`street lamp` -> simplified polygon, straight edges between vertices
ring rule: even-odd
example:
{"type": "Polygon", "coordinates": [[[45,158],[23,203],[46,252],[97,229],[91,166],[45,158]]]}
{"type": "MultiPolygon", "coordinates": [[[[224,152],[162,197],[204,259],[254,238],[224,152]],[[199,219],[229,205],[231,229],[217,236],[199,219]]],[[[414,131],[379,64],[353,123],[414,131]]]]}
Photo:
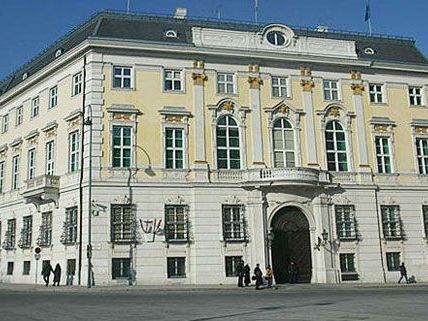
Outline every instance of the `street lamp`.
{"type": "Polygon", "coordinates": [[[84,125],[89,127],[89,170],[88,193],[88,239],[87,252],[88,266],[87,287],[91,288],[92,284],[92,252],[91,235],[92,203],[92,140],[93,118],[92,109],[91,105],[88,105],[88,110],[89,114],[84,121],[84,125]]]}
{"type": "Polygon", "coordinates": [[[330,241],[328,238],[329,235],[325,228],[321,234],[321,239],[319,236],[317,242],[314,246],[314,250],[315,249],[319,251],[322,246],[326,250],[331,253],[337,253],[338,250],[340,245],[340,241],[337,239],[330,241]],[[329,248],[327,246],[328,244],[329,248]]]}

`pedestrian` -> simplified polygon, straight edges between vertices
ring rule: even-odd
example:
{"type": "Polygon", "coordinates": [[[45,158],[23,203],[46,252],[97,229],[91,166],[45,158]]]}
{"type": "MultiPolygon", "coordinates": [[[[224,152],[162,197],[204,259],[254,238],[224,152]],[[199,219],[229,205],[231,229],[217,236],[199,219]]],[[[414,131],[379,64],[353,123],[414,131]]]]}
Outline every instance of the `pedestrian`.
{"type": "Polygon", "coordinates": [[[268,288],[271,288],[272,287],[273,279],[273,272],[269,264],[266,268],[266,274],[265,278],[267,282],[268,286],[268,288]]]}
{"type": "Polygon", "coordinates": [[[49,285],[49,281],[50,275],[53,271],[53,269],[49,261],[48,261],[44,263],[41,274],[42,274],[44,282],[47,287],[49,285]]]}
{"type": "Polygon", "coordinates": [[[400,272],[400,278],[398,282],[399,283],[401,283],[401,279],[402,281],[403,277],[406,281],[406,283],[409,283],[407,275],[407,272],[404,262],[402,262],[399,268],[400,272]]]}
{"type": "Polygon", "coordinates": [[[293,284],[296,283],[297,283],[298,276],[297,272],[297,268],[294,262],[292,260],[288,268],[288,273],[289,283],[293,284]]]}
{"type": "Polygon", "coordinates": [[[238,287],[243,287],[244,271],[244,262],[242,259],[238,264],[236,268],[236,274],[238,277],[238,287]]]}
{"type": "Polygon", "coordinates": [[[256,264],[256,266],[254,270],[254,275],[256,282],[256,290],[259,290],[261,285],[263,284],[263,274],[260,268],[259,264],[256,264]]]}
{"type": "Polygon", "coordinates": [[[251,279],[250,275],[251,269],[249,265],[247,263],[244,267],[244,282],[245,286],[249,286],[250,282],[251,284],[251,279]]]}
{"type": "Polygon", "coordinates": [[[61,275],[61,269],[60,264],[57,264],[54,271],[53,270],[54,275],[53,286],[57,285],[58,286],[59,286],[61,275]]]}

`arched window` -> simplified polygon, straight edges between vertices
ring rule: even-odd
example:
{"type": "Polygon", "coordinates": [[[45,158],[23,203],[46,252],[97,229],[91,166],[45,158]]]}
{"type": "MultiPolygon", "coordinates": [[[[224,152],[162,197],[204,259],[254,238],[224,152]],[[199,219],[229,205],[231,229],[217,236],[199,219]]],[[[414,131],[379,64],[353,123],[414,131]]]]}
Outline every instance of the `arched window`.
{"type": "Polygon", "coordinates": [[[230,116],[226,115],[218,119],[216,130],[217,150],[217,167],[220,169],[241,169],[240,153],[240,149],[239,128],[235,120],[230,116]]]}
{"type": "Polygon", "coordinates": [[[280,118],[274,122],[273,131],[273,143],[274,163],[274,167],[295,167],[295,150],[294,131],[289,121],[284,118],[280,118]]]}
{"type": "Polygon", "coordinates": [[[327,123],[325,133],[326,146],[327,160],[327,166],[328,170],[333,171],[348,171],[347,152],[346,147],[346,143],[345,132],[342,126],[338,121],[334,120],[327,123]]]}

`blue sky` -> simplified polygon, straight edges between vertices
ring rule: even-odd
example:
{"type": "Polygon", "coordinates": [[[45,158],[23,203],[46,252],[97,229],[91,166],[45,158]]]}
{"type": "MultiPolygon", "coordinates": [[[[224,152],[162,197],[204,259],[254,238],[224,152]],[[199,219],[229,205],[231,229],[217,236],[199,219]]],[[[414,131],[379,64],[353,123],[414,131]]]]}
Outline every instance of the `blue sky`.
{"type": "MultiPolygon", "coordinates": [[[[2,45],[0,52],[0,80],[30,59],[78,24],[84,21],[92,14],[103,9],[111,9],[126,10],[128,0],[1,0],[0,13],[0,37],[2,45]]],[[[290,25],[313,27],[323,25],[336,29],[364,32],[368,31],[367,25],[364,21],[365,0],[259,0],[259,22],[279,22],[290,25]]],[[[370,0],[373,32],[414,37],[418,46],[424,54],[428,56],[428,18],[427,14],[428,0],[370,0]]],[[[131,11],[153,13],[172,14],[177,6],[186,7],[190,16],[209,17],[216,17],[216,9],[220,9],[222,18],[250,21],[254,20],[254,0],[131,0],[131,11]]]]}

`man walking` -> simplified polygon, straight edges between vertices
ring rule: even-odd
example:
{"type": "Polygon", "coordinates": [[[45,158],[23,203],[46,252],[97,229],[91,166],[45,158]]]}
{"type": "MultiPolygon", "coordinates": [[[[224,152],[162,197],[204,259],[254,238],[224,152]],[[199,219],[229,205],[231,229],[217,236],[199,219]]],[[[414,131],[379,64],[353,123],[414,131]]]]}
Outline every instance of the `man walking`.
{"type": "Polygon", "coordinates": [[[256,264],[256,266],[254,270],[254,274],[256,281],[256,290],[259,290],[261,285],[263,285],[263,273],[260,268],[260,265],[258,264],[256,264]]]}
{"type": "Polygon", "coordinates": [[[241,260],[238,264],[236,268],[236,274],[238,277],[238,287],[243,287],[244,271],[244,261],[241,260]]]}
{"type": "Polygon", "coordinates": [[[405,282],[408,283],[407,272],[404,262],[402,262],[399,268],[400,270],[400,275],[401,275],[399,280],[398,283],[401,283],[401,281],[403,278],[407,281],[405,282]]]}
{"type": "Polygon", "coordinates": [[[44,281],[46,286],[50,285],[49,284],[50,273],[54,272],[52,267],[49,261],[47,261],[43,266],[41,274],[42,274],[43,278],[44,281]]]}

